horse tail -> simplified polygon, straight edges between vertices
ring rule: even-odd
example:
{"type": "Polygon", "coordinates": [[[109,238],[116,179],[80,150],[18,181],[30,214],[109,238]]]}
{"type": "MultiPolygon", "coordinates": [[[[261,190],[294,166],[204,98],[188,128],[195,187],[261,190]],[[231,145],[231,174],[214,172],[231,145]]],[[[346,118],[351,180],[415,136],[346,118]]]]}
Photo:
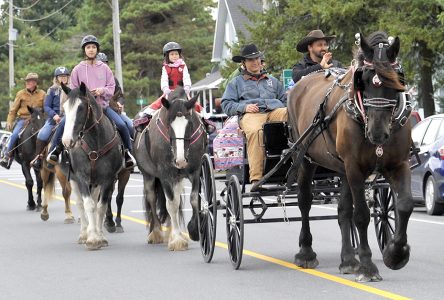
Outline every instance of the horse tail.
{"type": "Polygon", "coordinates": [[[155,180],[155,191],[157,198],[157,203],[156,203],[159,210],[158,216],[161,224],[165,222],[168,216],[168,212],[166,206],[166,197],[165,197],[161,182],[157,177],[155,180]]]}
{"type": "Polygon", "coordinates": [[[46,201],[50,201],[52,198],[54,194],[55,190],[55,176],[54,172],[52,172],[43,168],[42,167],[41,175],[43,183],[44,190],[44,194],[46,201]]]}

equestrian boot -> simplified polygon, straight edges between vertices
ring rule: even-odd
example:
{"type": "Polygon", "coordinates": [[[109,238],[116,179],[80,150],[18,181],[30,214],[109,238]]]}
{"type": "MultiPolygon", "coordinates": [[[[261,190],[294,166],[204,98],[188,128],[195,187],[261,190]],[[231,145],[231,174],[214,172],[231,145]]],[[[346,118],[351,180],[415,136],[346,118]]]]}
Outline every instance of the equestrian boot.
{"type": "Polygon", "coordinates": [[[37,139],[36,144],[36,151],[37,155],[35,159],[31,162],[31,165],[34,169],[39,170],[41,169],[42,165],[42,153],[44,149],[47,145],[47,142],[37,139]]]}
{"type": "Polygon", "coordinates": [[[11,154],[6,154],[2,159],[0,162],[0,166],[1,166],[7,169],[10,169],[11,166],[13,161],[13,155],[11,154]]]}
{"type": "Polygon", "coordinates": [[[48,154],[46,160],[49,164],[54,165],[58,164],[59,162],[59,156],[60,154],[63,150],[63,145],[61,142],[49,153],[48,154]]]}
{"type": "Polygon", "coordinates": [[[132,155],[128,149],[126,149],[124,150],[125,164],[125,168],[127,169],[131,169],[135,167],[136,165],[136,161],[135,159],[132,155]]]}

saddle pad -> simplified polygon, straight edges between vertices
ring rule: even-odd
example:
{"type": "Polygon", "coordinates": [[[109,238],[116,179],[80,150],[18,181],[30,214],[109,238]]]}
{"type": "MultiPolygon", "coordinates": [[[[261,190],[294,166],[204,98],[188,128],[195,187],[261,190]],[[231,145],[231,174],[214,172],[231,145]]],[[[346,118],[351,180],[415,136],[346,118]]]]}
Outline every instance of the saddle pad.
{"type": "Polygon", "coordinates": [[[213,150],[215,170],[220,171],[229,169],[238,166],[243,165],[243,147],[244,145],[243,136],[239,134],[238,116],[235,116],[228,119],[225,123],[222,129],[219,130],[217,135],[214,139],[213,144],[213,150]]]}

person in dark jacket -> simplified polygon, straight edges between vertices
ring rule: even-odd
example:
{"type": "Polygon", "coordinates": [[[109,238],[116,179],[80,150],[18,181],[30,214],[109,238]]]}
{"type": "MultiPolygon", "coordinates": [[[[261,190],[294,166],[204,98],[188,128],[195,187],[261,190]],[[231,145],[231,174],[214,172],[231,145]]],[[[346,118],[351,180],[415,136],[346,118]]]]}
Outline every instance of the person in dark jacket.
{"type": "Polygon", "coordinates": [[[293,66],[292,78],[295,84],[304,76],[317,71],[334,67],[341,68],[342,64],[336,60],[332,60],[332,53],[328,51],[329,49],[329,42],[336,37],[334,36],[325,36],[321,30],[313,30],[297,44],[296,49],[300,52],[305,54],[302,60],[293,66]]]}

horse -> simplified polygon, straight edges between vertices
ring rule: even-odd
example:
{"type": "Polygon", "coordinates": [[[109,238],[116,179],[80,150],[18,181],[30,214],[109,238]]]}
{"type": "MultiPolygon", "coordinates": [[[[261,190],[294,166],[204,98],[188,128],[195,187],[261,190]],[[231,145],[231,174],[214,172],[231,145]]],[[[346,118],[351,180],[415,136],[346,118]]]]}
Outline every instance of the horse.
{"type": "MultiPolygon", "coordinates": [[[[71,188],[70,182],[69,182],[60,165],[55,165],[54,168],[48,168],[47,164],[43,163],[41,168],[40,173],[43,183],[43,187],[44,193],[42,210],[40,216],[43,221],[47,221],[49,218],[48,205],[53,196],[55,189],[55,176],[59,182],[62,189],[62,194],[64,199],[65,207],[65,215],[64,224],[70,224],[74,223],[75,219],[72,214],[70,202],[71,188]]],[[[44,153],[42,157],[46,157],[46,153],[44,153]]]]}
{"type": "Polygon", "coordinates": [[[370,219],[369,208],[365,199],[365,179],[375,171],[384,176],[398,196],[395,206],[396,226],[394,236],[383,251],[383,262],[389,268],[395,270],[402,268],[407,264],[410,254],[410,247],[407,242],[407,226],[413,207],[409,161],[411,143],[411,127],[408,119],[411,109],[403,99],[402,70],[396,59],[400,48],[400,42],[398,36],[390,42],[385,32],[374,32],[366,39],[360,34],[360,49],[356,56],[355,65],[344,74],[335,79],[320,72],[304,77],[289,93],[288,100],[289,126],[294,140],[304,135],[308,138],[306,144],[293,154],[293,163],[301,161],[297,175],[299,208],[302,216],[302,225],[299,237],[299,251],[295,256],[295,264],[304,268],[314,268],[319,264],[312,248],[312,237],[309,225],[309,213],[312,203],[311,182],[317,165],[336,171],[342,176],[341,196],[338,205],[338,221],[342,237],[340,272],[346,274],[356,274],[356,281],[362,282],[382,280],[377,267],[372,261],[372,253],[368,244],[367,231],[370,219]],[[357,228],[360,242],[358,249],[359,261],[355,258],[355,249],[351,246],[350,233],[352,219],[357,228]],[[319,126],[312,126],[320,119],[319,126]]]}
{"type": "Polygon", "coordinates": [[[41,193],[43,185],[39,170],[34,169],[37,186],[37,204],[34,200],[33,193],[33,188],[34,182],[31,173],[31,162],[37,154],[36,151],[36,145],[37,135],[40,129],[43,127],[45,120],[42,110],[28,106],[31,117],[24,125],[16,145],[13,149],[15,149],[14,154],[14,158],[21,166],[22,172],[25,178],[25,182],[28,193],[27,210],[35,210],[40,211],[42,207],[42,200],[41,193]]]}
{"type": "Polygon", "coordinates": [[[168,249],[174,251],[188,249],[188,239],[182,233],[182,225],[183,215],[180,195],[183,188],[183,180],[186,178],[190,180],[192,185],[190,200],[193,212],[192,217],[187,226],[190,238],[195,241],[199,241],[198,226],[198,198],[200,163],[201,159],[207,148],[207,136],[203,125],[197,112],[193,110],[199,94],[188,101],[183,88],[179,87],[167,98],[162,98],[162,108],[154,114],[153,118],[143,131],[136,134],[134,149],[135,158],[144,178],[144,200],[146,211],[146,217],[149,224],[149,230],[147,238],[147,243],[163,243],[168,238],[168,249]],[[161,224],[166,220],[171,222],[171,229],[168,237],[162,235],[161,224]]]}
{"type": "Polygon", "coordinates": [[[81,226],[78,242],[85,245],[90,250],[96,250],[109,244],[103,234],[103,223],[106,210],[111,200],[115,181],[123,166],[123,152],[122,141],[113,124],[104,114],[103,110],[98,103],[82,81],[81,86],[72,90],[62,84],[62,88],[69,98],[64,105],[66,121],[62,141],[69,154],[68,156],[64,153],[62,157],[62,168],[67,168],[65,163],[69,161],[69,169],[65,170],[69,175],[73,192],[78,198],[77,204],[80,214],[81,226]]]}

